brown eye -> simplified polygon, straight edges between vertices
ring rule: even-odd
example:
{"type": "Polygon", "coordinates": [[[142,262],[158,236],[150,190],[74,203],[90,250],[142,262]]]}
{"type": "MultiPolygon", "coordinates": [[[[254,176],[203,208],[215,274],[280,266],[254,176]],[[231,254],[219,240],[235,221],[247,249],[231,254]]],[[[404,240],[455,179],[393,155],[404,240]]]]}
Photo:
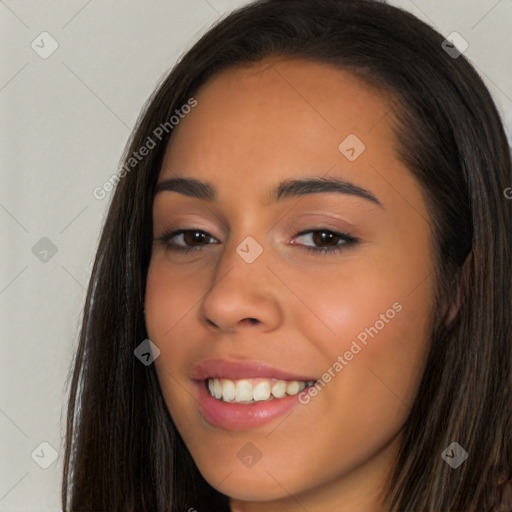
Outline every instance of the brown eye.
{"type": "MultiPolygon", "coordinates": [[[[156,239],[164,244],[167,250],[184,253],[203,250],[204,246],[214,244],[206,240],[215,240],[213,236],[199,229],[183,229],[181,230],[172,230],[164,233],[156,239]],[[182,241],[178,244],[173,238],[182,241]]],[[[316,253],[327,254],[336,254],[343,248],[356,244],[359,240],[347,234],[335,232],[324,228],[317,229],[303,231],[295,236],[298,237],[304,237],[312,232],[313,236],[312,239],[315,246],[303,246],[306,250],[316,253]],[[316,246],[317,244],[321,247],[316,246]]],[[[302,248],[303,244],[292,243],[292,245],[300,245],[302,248]]]]}
{"type": "Polygon", "coordinates": [[[189,229],[187,230],[175,230],[166,232],[156,239],[157,240],[165,244],[166,248],[171,251],[184,252],[202,250],[202,246],[211,244],[211,242],[203,243],[206,240],[215,238],[204,231],[197,229],[189,229]],[[176,241],[170,241],[176,237],[181,237],[181,241],[186,245],[177,244],[176,241]]]}
{"type": "Polygon", "coordinates": [[[311,233],[313,234],[312,239],[313,243],[321,245],[323,247],[317,247],[305,246],[304,248],[309,251],[313,251],[314,253],[331,254],[335,254],[347,246],[351,246],[357,243],[359,240],[347,234],[335,232],[327,229],[317,228],[319,229],[303,231],[296,236],[303,237],[311,233]]]}

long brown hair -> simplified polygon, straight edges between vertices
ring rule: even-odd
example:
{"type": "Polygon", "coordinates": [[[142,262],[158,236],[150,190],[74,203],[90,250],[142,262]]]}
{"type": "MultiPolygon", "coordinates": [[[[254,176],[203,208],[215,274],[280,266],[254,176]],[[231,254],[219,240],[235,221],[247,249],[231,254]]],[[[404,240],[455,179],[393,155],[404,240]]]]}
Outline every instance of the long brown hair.
{"type": "Polygon", "coordinates": [[[268,0],[249,4],[221,20],[191,48],[152,94],[138,120],[122,160],[124,170],[115,191],[102,232],[87,293],[78,348],[73,365],[69,399],[62,493],[63,511],[216,511],[229,511],[228,499],[211,488],[200,475],[166,408],[153,364],[145,367],[134,355],[134,350],[147,336],[143,313],[146,276],[151,255],[153,194],[167,143],[173,132],[169,120],[212,76],[229,67],[258,61],[273,54],[324,62],[349,71],[394,97],[399,154],[421,185],[429,208],[436,246],[437,303],[427,364],[415,403],[403,430],[403,442],[396,467],[389,481],[387,511],[487,511],[493,507],[498,483],[512,477],[511,264],[512,203],[503,193],[511,184],[511,158],[499,114],[483,81],[462,54],[456,58],[442,48],[444,37],[409,13],[374,0],[268,0]],[[454,470],[440,456],[453,441],[468,451],[468,460],[454,470]],[[134,165],[130,159],[150,138],[156,146],[134,165]],[[447,309],[454,302],[460,305],[454,320],[447,322],[447,309]],[[168,126],[161,137],[154,137],[156,127],[168,126]]]}

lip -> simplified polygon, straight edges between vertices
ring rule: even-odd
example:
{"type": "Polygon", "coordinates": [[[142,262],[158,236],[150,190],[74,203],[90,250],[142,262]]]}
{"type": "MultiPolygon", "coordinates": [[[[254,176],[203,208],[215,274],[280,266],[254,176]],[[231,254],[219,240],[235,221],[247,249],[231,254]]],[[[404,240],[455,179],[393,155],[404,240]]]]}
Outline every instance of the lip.
{"type": "Polygon", "coordinates": [[[314,377],[296,374],[269,366],[263,363],[254,361],[236,361],[216,359],[202,360],[195,365],[190,374],[190,378],[194,381],[197,393],[199,412],[210,425],[227,430],[250,430],[262,426],[287,413],[300,403],[299,398],[300,393],[274,400],[249,403],[224,402],[211,396],[205,385],[206,379],[213,378],[239,379],[244,378],[272,378],[283,380],[316,381],[314,377]]]}
{"type": "Polygon", "coordinates": [[[299,404],[299,392],[298,394],[274,400],[251,403],[228,403],[212,397],[204,385],[204,381],[196,382],[198,397],[199,410],[204,419],[211,425],[215,427],[219,427],[226,430],[233,430],[240,431],[253,429],[263,425],[285,414],[299,404]]]}
{"type": "Polygon", "coordinates": [[[203,381],[209,378],[225,378],[233,380],[247,378],[273,378],[283,380],[315,381],[318,379],[310,375],[300,375],[273,367],[261,362],[255,361],[237,361],[222,359],[206,359],[198,362],[193,368],[189,376],[192,380],[199,381],[203,381]]]}

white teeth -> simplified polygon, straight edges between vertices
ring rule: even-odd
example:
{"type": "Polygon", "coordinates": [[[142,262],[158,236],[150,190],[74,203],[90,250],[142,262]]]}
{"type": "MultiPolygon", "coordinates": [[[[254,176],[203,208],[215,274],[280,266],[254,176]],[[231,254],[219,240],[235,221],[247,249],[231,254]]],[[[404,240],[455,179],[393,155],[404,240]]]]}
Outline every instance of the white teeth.
{"type": "Polygon", "coordinates": [[[295,395],[300,391],[305,388],[305,382],[293,381],[287,384],[286,393],[289,395],[295,395]]]}
{"type": "Polygon", "coordinates": [[[213,396],[214,396],[219,399],[221,398],[223,394],[222,391],[222,387],[219,379],[213,379],[213,396]]]}
{"type": "Polygon", "coordinates": [[[262,401],[266,400],[270,397],[271,393],[270,383],[265,381],[256,385],[253,392],[254,394],[254,400],[257,401],[262,401]]]}
{"type": "Polygon", "coordinates": [[[222,386],[222,399],[227,402],[231,402],[235,400],[235,383],[232,381],[227,379],[223,379],[222,386]]]}
{"type": "Polygon", "coordinates": [[[251,403],[282,398],[288,395],[295,395],[305,388],[314,384],[314,381],[307,382],[294,380],[295,381],[288,381],[272,379],[243,379],[237,380],[212,378],[207,380],[208,388],[211,396],[226,402],[247,403],[251,403]]]}
{"type": "Polygon", "coordinates": [[[253,388],[250,382],[246,380],[241,380],[236,383],[236,402],[248,402],[253,400],[253,388]]]}
{"type": "Polygon", "coordinates": [[[276,398],[281,398],[285,396],[286,392],[287,383],[284,381],[278,381],[273,385],[272,390],[272,395],[276,398]]]}

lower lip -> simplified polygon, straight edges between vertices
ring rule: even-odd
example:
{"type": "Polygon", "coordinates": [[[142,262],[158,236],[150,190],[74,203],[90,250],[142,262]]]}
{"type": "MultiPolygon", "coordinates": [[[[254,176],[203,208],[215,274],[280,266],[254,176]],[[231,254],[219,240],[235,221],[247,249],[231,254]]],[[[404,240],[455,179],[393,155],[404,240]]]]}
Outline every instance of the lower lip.
{"type": "Polygon", "coordinates": [[[233,402],[229,403],[212,397],[206,387],[204,381],[196,382],[198,386],[199,396],[199,408],[201,413],[208,422],[214,426],[229,430],[249,430],[265,424],[285,414],[298,404],[298,394],[276,399],[251,403],[237,403],[233,402]]]}

